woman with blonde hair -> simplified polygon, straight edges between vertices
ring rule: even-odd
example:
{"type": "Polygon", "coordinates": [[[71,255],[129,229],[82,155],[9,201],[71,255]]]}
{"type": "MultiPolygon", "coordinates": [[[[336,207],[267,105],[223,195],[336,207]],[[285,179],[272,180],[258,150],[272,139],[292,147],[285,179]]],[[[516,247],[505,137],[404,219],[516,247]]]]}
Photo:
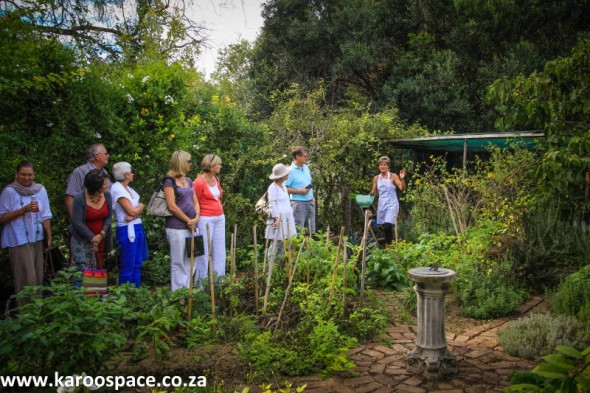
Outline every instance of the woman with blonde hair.
{"type": "Polygon", "coordinates": [[[221,200],[223,193],[218,175],[222,167],[222,162],[220,157],[214,154],[207,154],[201,162],[202,172],[194,181],[193,186],[195,192],[201,208],[201,215],[198,225],[199,233],[204,236],[204,255],[198,258],[197,263],[196,280],[200,280],[207,277],[207,272],[209,249],[209,240],[206,227],[209,223],[209,233],[211,240],[213,270],[217,277],[225,276],[226,253],[225,236],[225,217],[221,200]]]}
{"type": "Polygon", "coordinates": [[[171,290],[174,291],[183,287],[189,287],[190,279],[190,260],[187,256],[185,239],[191,236],[199,220],[200,207],[192,186],[192,181],[186,176],[191,166],[191,155],[184,151],[176,151],[172,154],[169,164],[169,170],[163,184],[164,193],[168,208],[173,216],[166,217],[165,226],[166,233],[170,248],[171,270],[171,290]]]}
{"type": "MultiPolygon", "coordinates": [[[[382,225],[385,237],[385,246],[391,244],[393,237],[393,225],[397,226],[397,218],[399,211],[399,203],[397,195],[396,187],[405,192],[407,187],[404,179],[406,175],[406,170],[402,169],[399,174],[393,173],[389,171],[390,167],[390,160],[387,156],[383,156],[378,159],[378,165],[380,174],[374,177],[371,194],[374,195],[378,192],[379,196],[377,215],[377,224],[382,225]]],[[[396,231],[396,242],[397,240],[397,229],[396,231]]]]}

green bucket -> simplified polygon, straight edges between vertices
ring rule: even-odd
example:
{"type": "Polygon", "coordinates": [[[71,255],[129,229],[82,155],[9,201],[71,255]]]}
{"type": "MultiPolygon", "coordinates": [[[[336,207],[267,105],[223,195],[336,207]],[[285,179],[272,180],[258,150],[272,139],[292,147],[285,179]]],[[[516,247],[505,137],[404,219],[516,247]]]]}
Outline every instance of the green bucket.
{"type": "Polygon", "coordinates": [[[375,197],[372,195],[362,195],[356,194],[355,199],[358,204],[361,208],[369,208],[373,204],[375,197]]]}

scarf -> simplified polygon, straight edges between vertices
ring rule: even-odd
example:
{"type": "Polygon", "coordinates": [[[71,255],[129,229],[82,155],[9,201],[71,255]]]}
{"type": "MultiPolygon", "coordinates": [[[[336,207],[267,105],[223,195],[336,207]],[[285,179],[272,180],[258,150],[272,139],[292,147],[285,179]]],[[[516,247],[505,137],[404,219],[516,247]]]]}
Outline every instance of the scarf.
{"type": "Polygon", "coordinates": [[[16,192],[22,196],[31,196],[35,194],[41,190],[43,186],[41,184],[35,183],[33,182],[31,186],[30,187],[26,187],[22,185],[16,181],[13,182],[5,187],[10,187],[14,189],[16,192]]]}

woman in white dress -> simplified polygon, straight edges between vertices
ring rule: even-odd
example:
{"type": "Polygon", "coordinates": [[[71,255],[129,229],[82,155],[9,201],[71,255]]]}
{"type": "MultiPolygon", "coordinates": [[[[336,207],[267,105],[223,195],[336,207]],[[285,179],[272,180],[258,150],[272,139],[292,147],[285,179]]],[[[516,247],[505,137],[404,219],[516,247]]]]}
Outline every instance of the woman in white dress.
{"type": "Polygon", "coordinates": [[[272,174],[268,177],[274,182],[269,186],[267,194],[272,217],[267,220],[266,239],[277,239],[277,255],[281,255],[284,251],[282,243],[282,240],[290,238],[296,235],[296,227],[290,200],[287,188],[284,184],[292,168],[288,167],[283,164],[278,164],[273,167],[272,174]]]}
{"type": "MultiPolygon", "coordinates": [[[[406,175],[406,170],[402,168],[399,174],[393,173],[389,171],[390,165],[390,160],[386,155],[379,158],[378,163],[380,174],[374,177],[371,194],[374,195],[378,192],[379,196],[377,215],[377,224],[382,225],[385,237],[385,246],[390,245],[393,239],[393,225],[397,226],[397,218],[399,211],[399,203],[396,190],[396,187],[405,192],[407,186],[404,179],[406,175]]],[[[397,229],[396,231],[396,242],[397,240],[397,229]]]]}

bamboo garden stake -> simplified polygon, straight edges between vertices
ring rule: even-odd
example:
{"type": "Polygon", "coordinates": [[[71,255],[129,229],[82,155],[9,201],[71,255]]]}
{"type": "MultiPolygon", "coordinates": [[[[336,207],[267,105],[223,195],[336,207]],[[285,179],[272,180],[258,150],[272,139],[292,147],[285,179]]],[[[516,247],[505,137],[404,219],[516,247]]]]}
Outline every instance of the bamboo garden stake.
{"type": "Polygon", "coordinates": [[[264,276],[266,272],[267,266],[266,261],[267,263],[268,251],[269,244],[269,240],[268,236],[265,240],[265,244],[264,251],[263,260],[262,275],[264,276]]]}
{"type": "Polygon", "coordinates": [[[232,256],[232,264],[231,268],[232,270],[231,275],[232,273],[232,278],[235,279],[236,273],[236,258],[237,242],[238,226],[236,223],[234,226],[234,237],[233,242],[234,248],[232,256]]]}
{"type": "Polygon", "coordinates": [[[368,222],[369,212],[367,209],[365,212],[364,224],[363,241],[362,251],[361,274],[360,302],[362,307],[364,304],[365,290],[365,284],[366,262],[367,238],[368,226],[368,222]]]}
{"type": "Polygon", "coordinates": [[[309,287],[310,283],[310,274],[311,254],[311,223],[309,223],[309,240],[307,243],[307,260],[306,283],[309,287]]]}
{"type": "Polygon", "coordinates": [[[296,270],[297,265],[303,249],[304,245],[306,239],[304,239],[301,244],[300,248],[293,266],[293,270],[291,275],[289,275],[289,279],[287,287],[285,291],[285,293],[283,301],[280,308],[279,313],[277,317],[277,321],[275,327],[275,333],[278,328],[286,302],[288,298],[288,296],[296,270]]]}
{"type": "Polygon", "coordinates": [[[271,285],[271,281],[274,263],[276,258],[277,248],[278,234],[281,228],[282,224],[282,218],[279,214],[278,226],[275,232],[275,236],[273,240],[272,253],[269,259],[268,272],[267,281],[265,291],[263,307],[263,313],[266,313],[268,302],[268,298],[270,290],[271,285]]]}
{"type": "Polygon", "coordinates": [[[209,277],[210,292],[211,300],[211,310],[212,318],[215,318],[215,300],[214,277],[213,267],[212,252],[212,241],[211,237],[210,226],[207,222],[206,227],[208,247],[208,255],[209,277]]]}
{"type": "Polygon", "coordinates": [[[346,313],[346,298],[347,276],[347,271],[348,255],[348,251],[346,243],[346,241],[344,241],[343,250],[343,286],[342,284],[343,290],[343,314],[345,317],[346,313]]]}
{"type": "Polygon", "coordinates": [[[291,238],[289,218],[287,217],[286,221],[287,231],[287,239],[288,237],[286,244],[287,244],[287,248],[285,249],[286,263],[288,278],[291,274],[291,270],[292,266],[291,261],[292,261],[291,242],[291,238]]]}
{"type": "Polygon", "coordinates": [[[195,238],[194,236],[195,232],[195,228],[192,228],[191,233],[190,250],[190,257],[189,280],[189,288],[188,311],[188,321],[192,320],[192,302],[193,288],[194,276],[193,278],[194,270],[194,246],[195,238]]]}
{"type": "Polygon", "coordinates": [[[254,259],[254,288],[255,294],[254,292],[255,302],[255,311],[256,315],[258,314],[259,300],[259,288],[258,265],[258,256],[257,241],[256,224],[253,227],[253,237],[254,259]]]}
{"type": "Polygon", "coordinates": [[[330,289],[329,298],[329,302],[331,305],[334,293],[334,288],[336,284],[337,273],[339,265],[340,255],[340,250],[342,245],[345,229],[344,225],[341,228],[340,234],[337,251],[335,263],[332,274],[332,279],[330,289]]]}
{"type": "Polygon", "coordinates": [[[230,255],[229,253],[230,259],[230,287],[233,283],[234,276],[233,273],[234,273],[233,269],[233,265],[234,245],[234,233],[231,233],[230,240],[230,255]]]}

